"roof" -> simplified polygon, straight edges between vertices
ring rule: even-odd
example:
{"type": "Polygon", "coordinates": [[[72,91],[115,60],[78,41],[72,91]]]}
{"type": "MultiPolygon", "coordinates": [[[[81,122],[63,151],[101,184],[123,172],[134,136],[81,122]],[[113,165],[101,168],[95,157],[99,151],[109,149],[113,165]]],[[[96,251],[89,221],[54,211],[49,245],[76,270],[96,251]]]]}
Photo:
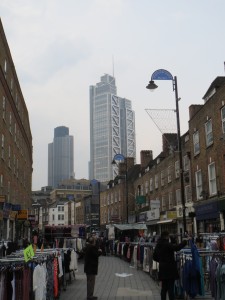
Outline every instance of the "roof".
{"type": "Polygon", "coordinates": [[[216,77],[216,78],[211,84],[207,91],[203,97],[204,101],[206,97],[207,98],[213,89],[217,89],[224,85],[225,85],[225,77],[223,76],[218,76],[220,77],[216,77]]]}

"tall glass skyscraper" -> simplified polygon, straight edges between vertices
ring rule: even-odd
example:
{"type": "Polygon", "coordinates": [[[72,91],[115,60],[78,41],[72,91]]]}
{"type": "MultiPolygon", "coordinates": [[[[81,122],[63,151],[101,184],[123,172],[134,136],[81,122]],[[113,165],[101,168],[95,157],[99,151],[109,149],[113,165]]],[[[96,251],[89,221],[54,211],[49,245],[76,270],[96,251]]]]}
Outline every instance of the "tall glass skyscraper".
{"type": "Polygon", "coordinates": [[[94,86],[90,86],[90,154],[89,175],[89,179],[95,179],[102,182],[106,182],[114,178],[114,175],[112,163],[115,154],[121,153],[126,157],[132,157],[136,158],[135,127],[135,115],[132,109],[131,101],[117,96],[117,90],[114,77],[106,74],[101,77],[101,81],[94,86]]]}
{"type": "Polygon", "coordinates": [[[53,142],[48,144],[48,185],[56,188],[63,180],[67,179],[74,178],[74,143],[73,136],[69,136],[69,127],[61,126],[54,129],[54,137],[53,142]]]}

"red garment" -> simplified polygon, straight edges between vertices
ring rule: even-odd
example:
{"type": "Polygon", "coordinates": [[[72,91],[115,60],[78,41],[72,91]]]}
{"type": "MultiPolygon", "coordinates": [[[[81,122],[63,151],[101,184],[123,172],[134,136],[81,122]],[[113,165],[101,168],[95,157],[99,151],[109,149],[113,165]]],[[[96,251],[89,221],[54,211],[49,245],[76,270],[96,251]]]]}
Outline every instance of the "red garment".
{"type": "Polygon", "coordinates": [[[53,264],[54,268],[53,280],[54,282],[54,296],[55,298],[58,297],[58,260],[55,256],[53,264]]]}

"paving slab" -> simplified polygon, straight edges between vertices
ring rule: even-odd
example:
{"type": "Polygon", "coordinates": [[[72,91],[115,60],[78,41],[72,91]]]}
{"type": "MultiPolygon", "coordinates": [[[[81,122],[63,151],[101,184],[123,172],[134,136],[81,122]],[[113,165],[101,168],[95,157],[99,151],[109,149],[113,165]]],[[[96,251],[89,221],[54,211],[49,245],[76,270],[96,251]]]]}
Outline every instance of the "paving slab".
{"type": "MultiPolygon", "coordinates": [[[[160,300],[160,288],[157,283],[149,276],[150,275],[142,270],[134,268],[126,261],[114,256],[99,256],[99,270],[96,278],[95,291],[95,295],[100,300],[160,300]]],[[[71,283],[66,285],[66,290],[61,292],[60,299],[63,300],[86,300],[86,276],[83,271],[83,262],[81,259],[78,264],[78,272],[75,273],[75,279],[72,279],[71,283]]]]}

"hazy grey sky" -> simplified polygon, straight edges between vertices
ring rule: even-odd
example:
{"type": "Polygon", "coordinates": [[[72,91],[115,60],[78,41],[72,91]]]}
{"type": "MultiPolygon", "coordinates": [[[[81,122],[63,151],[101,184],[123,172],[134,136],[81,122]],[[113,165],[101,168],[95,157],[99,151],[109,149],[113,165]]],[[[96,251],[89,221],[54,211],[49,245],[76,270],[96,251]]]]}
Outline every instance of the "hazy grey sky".
{"type": "Polygon", "coordinates": [[[151,149],[155,158],[161,150],[161,134],[146,112],[146,108],[176,108],[171,82],[157,82],[159,88],[152,94],[145,88],[153,72],[162,67],[177,76],[180,101],[181,129],[182,135],[188,128],[188,107],[192,104],[203,104],[202,97],[215,77],[224,76],[225,44],[225,31],[224,22],[225,0],[163,0],[159,1],[147,0],[7,0],[0,0],[0,14],[25,100],[28,108],[33,139],[33,156],[34,162],[33,191],[47,185],[47,155],[48,143],[52,142],[55,127],[63,125],[68,126],[74,138],[76,178],[88,178],[89,144],[89,86],[98,83],[103,73],[113,74],[112,56],[114,59],[114,73],[119,96],[132,100],[132,105],[136,115],[136,128],[137,162],[139,162],[140,151],[151,149]]]}

